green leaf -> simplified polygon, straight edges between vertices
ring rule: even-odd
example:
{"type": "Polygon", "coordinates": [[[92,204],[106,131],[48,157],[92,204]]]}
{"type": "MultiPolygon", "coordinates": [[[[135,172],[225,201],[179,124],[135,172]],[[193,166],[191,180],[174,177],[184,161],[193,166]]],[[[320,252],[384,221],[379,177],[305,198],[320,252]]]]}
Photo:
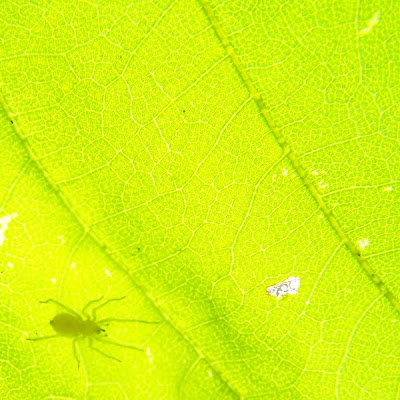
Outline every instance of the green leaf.
{"type": "Polygon", "coordinates": [[[400,392],[399,300],[399,204],[400,198],[399,103],[399,9],[390,1],[289,2],[183,1],[148,2],[11,2],[2,4],[0,58],[1,87],[0,272],[0,399],[264,399],[398,399],[400,392]],[[143,352],[95,341],[96,352],[86,340],[79,340],[76,361],[70,336],[40,341],[25,340],[53,334],[49,321],[63,309],[39,302],[52,298],[77,311],[102,295],[106,299],[125,297],[98,310],[99,318],[141,319],[160,323],[113,322],[104,327],[111,339],[142,348],[143,352]],[[265,289],[292,276],[300,278],[299,293],[278,298],[268,295],[265,289]]]}

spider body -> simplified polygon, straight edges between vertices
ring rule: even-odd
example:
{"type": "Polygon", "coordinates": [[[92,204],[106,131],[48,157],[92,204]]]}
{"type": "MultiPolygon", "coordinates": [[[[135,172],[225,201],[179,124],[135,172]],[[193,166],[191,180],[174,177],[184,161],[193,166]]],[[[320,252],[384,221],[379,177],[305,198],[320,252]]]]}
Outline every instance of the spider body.
{"type": "Polygon", "coordinates": [[[114,299],[110,299],[92,308],[91,315],[87,312],[90,306],[100,301],[103,297],[89,302],[82,310],[83,317],[78,313],[72,309],[55,300],[49,299],[40,303],[52,303],[67,311],[55,315],[50,324],[56,333],[55,335],[45,336],[34,338],[28,338],[28,340],[36,341],[62,337],[72,338],[74,356],[78,363],[78,368],[80,363],[77,353],[77,343],[82,340],[87,339],[89,343],[89,348],[106,357],[118,361],[122,361],[117,358],[106,353],[94,346],[93,342],[96,341],[117,346],[140,351],[144,351],[141,348],[112,340],[108,339],[105,329],[101,326],[106,326],[110,323],[117,322],[134,322],[150,324],[157,324],[158,322],[147,321],[134,319],[128,319],[108,318],[97,321],[96,312],[107,304],[124,299],[124,297],[114,299]]]}
{"type": "Polygon", "coordinates": [[[50,324],[56,333],[61,336],[72,337],[84,336],[91,337],[106,331],[98,325],[95,321],[88,319],[84,320],[80,317],[71,314],[65,313],[60,313],[55,316],[50,322],[50,324]]]}

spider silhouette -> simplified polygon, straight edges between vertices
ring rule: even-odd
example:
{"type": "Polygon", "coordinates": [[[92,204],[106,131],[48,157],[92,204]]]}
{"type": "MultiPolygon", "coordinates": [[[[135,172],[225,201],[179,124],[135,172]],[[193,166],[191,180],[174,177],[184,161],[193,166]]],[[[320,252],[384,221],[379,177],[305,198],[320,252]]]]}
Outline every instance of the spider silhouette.
{"type": "Polygon", "coordinates": [[[108,339],[106,331],[103,327],[113,322],[135,322],[149,324],[158,324],[158,321],[149,321],[134,319],[127,319],[109,318],[97,320],[96,312],[111,302],[123,300],[126,296],[119,298],[112,298],[92,308],[89,315],[89,308],[103,299],[103,295],[99,298],[88,302],[82,310],[81,315],[76,311],[53,299],[40,302],[45,304],[52,303],[67,311],[55,315],[55,317],[49,322],[56,334],[34,338],[27,338],[27,340],[35,341],[44,340],[62,337],[68,337],[72,338],[73,354],[78,363],[78,369],[80,364],[77,349],[78,341],[87,339],[89,343],[89,347],[93,350],[105,357],[121,362],[121,360],[113,356],[108,354],[94,346],[93,342],[96,341],[121,347],[138,351],[145,351],[138,347],[118,342],[108,339]]]}

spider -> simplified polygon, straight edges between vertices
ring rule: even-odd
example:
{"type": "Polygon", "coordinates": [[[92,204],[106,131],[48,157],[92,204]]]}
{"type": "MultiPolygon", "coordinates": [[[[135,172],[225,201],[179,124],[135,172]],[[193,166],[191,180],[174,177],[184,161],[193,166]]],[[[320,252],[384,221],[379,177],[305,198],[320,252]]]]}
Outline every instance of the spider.
{"type": "Polygon", "coordinates": [[[101,301],[103,296],[99,298],[88,302],[82,310],[82,316],[72,309],[53,299],[49,299],[45,301],[39,302],[45,304],[52,303],[67,311],[58,314],[49,322],[56,334],[52,335],[35,338],[27,338],[27,340],[36,341],[62,337],[68,337],[72,338],[73,350],[74,357],[77,361],[79,369],[80,362],[78,357],[77,346],[78,341],[88,339],[89,347],[101,355],[119,362],[122,362],[117,358],[104,352],[93,345],[94,340],[104,343],[122,347],[139,351],[145,351],[138,347],[121,343],[108,339],[106,331],[102,326],[107,326],[111,322],[136,322],[148,324],[156,324],[160,322],[156,321],[149,321],[133,319],[128,319],[108,318],[97,321],[96,316],[97,311],[106,305],[112,302],[123,300],[126,296],[119,298],[112,298],[92,308],[91,315],[88,312],[89,307],[101,301]]]}

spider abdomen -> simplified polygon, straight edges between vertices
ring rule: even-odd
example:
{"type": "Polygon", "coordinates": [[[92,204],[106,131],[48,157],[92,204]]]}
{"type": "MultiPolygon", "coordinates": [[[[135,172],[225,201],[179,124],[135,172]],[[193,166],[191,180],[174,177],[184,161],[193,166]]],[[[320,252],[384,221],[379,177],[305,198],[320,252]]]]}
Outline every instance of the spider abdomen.
{"type": "Polygon", "coordinates": [[[55,316],[50,322],[53,329],[59,334],[63,336],[74,337],[80,335],[82,330],[82,324],[84,321],[80,319],[73,315],[66,313],[60,313],[55,316]]]}
{"type": "Polygon", "coordinates": [[[94,336],[100,333],[102,330],[96,322],[92,320],[84,320],[73,315],[66,313],[59,313],[49,322],[55,331],[59,334],[63,336],[72,337],[81,336],[94,336]]]}

